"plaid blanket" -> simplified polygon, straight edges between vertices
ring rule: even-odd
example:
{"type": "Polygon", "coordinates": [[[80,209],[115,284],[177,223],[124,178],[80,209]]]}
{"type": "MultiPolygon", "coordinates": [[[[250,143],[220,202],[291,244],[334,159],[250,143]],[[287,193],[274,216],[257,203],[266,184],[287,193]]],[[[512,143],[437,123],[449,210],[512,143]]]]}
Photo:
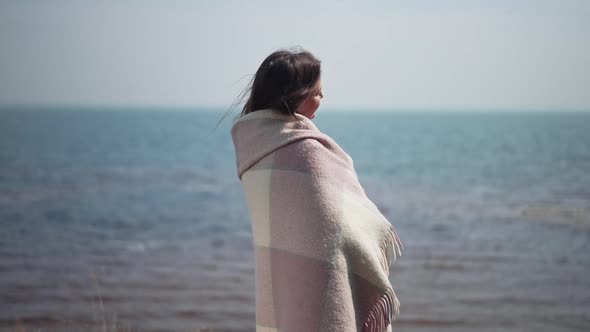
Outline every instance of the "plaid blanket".
{"type": "Polygon", "coordinates": [[[252,225],[255,259],[256,330],[260,332],[321,331],[390,331],[392,319],[399,313],[399,303],[389,280],[390,262],[400,255],[403,246],[394,228],[367,196],[359,181],[353,166],[353,160],[335,141],[318,129],[312,121],[298,114],[294,117],[265,108],[234,119],[231,132],[236,154],[237,174],[243,186],[252,225]]]}

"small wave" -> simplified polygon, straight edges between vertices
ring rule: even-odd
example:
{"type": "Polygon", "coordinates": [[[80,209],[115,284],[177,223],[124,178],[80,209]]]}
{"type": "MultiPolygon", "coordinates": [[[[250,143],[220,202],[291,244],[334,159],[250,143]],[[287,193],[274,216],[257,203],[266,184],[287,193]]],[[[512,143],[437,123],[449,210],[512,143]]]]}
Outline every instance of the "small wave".
{"type": "Polygon", "coordinates": [[[147,240],[147,241],[136,242],[127,244],[125,247],[126,250],[132,252],[145,252],[152,249],[156,249],[162,247],[164,244],[160,241],[151,240],[147,240]]]}

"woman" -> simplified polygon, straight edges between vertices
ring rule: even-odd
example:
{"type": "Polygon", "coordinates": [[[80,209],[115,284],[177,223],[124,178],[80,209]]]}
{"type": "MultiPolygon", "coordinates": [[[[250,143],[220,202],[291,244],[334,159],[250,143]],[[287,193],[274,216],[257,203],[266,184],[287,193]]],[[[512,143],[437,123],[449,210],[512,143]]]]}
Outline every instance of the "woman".
{"type": "Polygon", "coordinates": [[[256,331],[391,331],[391,318],[398,314],[399,304],[389,280],[390,260],[401,254],[402,244],[394,228],[365,194],[354,170],[352,158],[333,140],[318,129],[312,121],[323,97],[320,61],[305,50],[279,50],[269,55],[261,64],[252,81],[248,98],[239,117],[234,121],[231,132],[236,154],[237,174],[243,186],[252,224],[255,253],[256,297],[256,331]]]}

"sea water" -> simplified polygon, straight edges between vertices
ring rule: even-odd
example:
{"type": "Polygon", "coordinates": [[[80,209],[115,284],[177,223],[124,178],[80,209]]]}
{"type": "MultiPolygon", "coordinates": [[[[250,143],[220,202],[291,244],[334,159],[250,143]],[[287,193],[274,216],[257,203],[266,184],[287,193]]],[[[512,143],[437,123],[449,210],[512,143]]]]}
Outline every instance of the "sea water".
{"type": "MultiPolygon", "coordinates": [[[[215,128],[224,113],[222,109],[56,108],[3,108],[0,113],[0,330],[103,331],[255,331],[254,264],[252,236],[245,199],[236,172],[235,157],[229,131],[234,111],[215,128]]],[[[552,112],[374,112],[370,111],[334,112],[320,110],[313,122],[348,152],[366,192],[396,228],[405,246],[404,254],[391,267],[390,279],[402,306],[394,331],[588,331],[590,325],[590,113],[552,112]]]]}

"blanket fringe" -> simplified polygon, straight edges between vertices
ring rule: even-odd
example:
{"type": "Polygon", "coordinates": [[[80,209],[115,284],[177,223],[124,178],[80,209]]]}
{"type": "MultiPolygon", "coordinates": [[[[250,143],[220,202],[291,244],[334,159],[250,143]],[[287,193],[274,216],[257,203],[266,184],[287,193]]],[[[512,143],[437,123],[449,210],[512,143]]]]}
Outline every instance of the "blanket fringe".
{"type": "Polygon", "coordinates": [[[390,224],[390,235],[392,238],[394,246],[394,251],[393,260],[395,263],[396,259],[396,256],[401,257],[402,255],[403,244],[396,231],[392,224],[391,226],[390,224]]]}
{"type": "Polygon", "coordinates": [[[364,324],[363,332],[386,332],[388,325],[390,325],[392,320],[396,317],[399,310],[399,303],[392,289],[388,289],[384,294],[380,296],[369,312],[368,316],[364,324]]]}
{"type": "MultiPolygon", "coordinates": [[[[400,304],[393,290],[394,289],[388,289],[376,301],[371,308],[363,327],[363,332],[386,332],[388,327],[399,313],[400,304]]],[[[397,257],[402,255],[403,245],[393,225],[390,225],[387,235],[388,239],[385,244],[380,250],[385,251],[387,244],[392,243],[391,256],[389,253],[381,257],[393,258],[393,262],[395,262],[397,257]]],[[[387,269],[390,262],[382,261],[383,266],[387,269]]]]}
{"type": "Polygon", "coordinates": [[[397,257],[402,257],[402,249],[404,248],[402,243],[394,227],[390,224],[388,229],[387,236],[387,240],[382,244],[381,249],[384,255],[385,260],[382,261],[382,264],[385,270],[389,270],[388,269],[390,262],[395,264],[397,257]],[[387,247],[390,243],[392,246],[391,251],[387,250],[387,247]]]}

